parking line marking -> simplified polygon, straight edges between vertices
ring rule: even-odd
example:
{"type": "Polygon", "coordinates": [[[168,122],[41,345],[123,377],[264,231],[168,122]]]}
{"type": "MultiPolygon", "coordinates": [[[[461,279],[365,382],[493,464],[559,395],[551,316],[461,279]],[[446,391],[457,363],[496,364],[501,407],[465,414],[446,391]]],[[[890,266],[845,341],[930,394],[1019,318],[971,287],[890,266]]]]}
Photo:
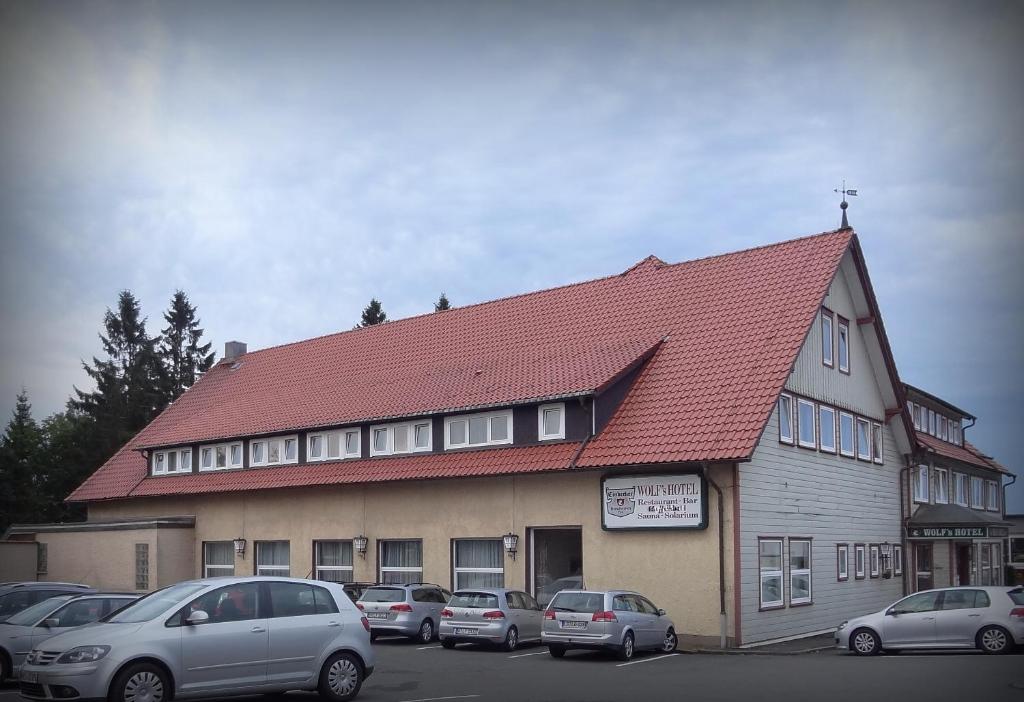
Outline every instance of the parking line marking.
{"type": "Polygon", "coordinates": [[[618,664],[616,667],[620,667],[627,666],[635,664],[649,662],[659,660],[666,658],[678,656],[678,653],[672,653],[650,658],[646,658],[618,664]]]}
{"type": "MultiPolygon", "coordinates": [[[[439,648],[443,647],[440,645],[432,645],[434,646],[429,646],[417,648],[416,650],[427,650],[439,648]]],[[[448,698],[431,698],[434,699],[450,699],[448,698]]],[[[412,702],[416,702],[414,701],[409,701],[412,702]]]]}
{"type": "Polygon", "coordinates": [[[538,651],[540,652],[535,652],[513,655],[507,658],[511,659],[522,657],[538,655],[542,655],[548,653],[547,651],[538,651]]]}
{"type": "Polygon", "coordinates": [[[480,695],[474,694],[468,695],[450,696],[430,698],[424,698],[413,700],[405,700],[401,702],[435,702],[445,700],[467,699],[480,697],[480,695]]]}

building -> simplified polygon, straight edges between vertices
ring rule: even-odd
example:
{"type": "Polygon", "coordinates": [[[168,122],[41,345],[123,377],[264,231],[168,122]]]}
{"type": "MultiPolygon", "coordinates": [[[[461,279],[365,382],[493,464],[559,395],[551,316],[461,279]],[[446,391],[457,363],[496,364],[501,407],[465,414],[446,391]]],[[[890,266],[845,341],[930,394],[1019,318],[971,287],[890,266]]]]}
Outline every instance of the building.
{"type": "Polygon", "coordinates": [[[938,397],[910,385],[905,385],[907,409],[913,419],[917,448],[910,464],[903,504],[907,515],[907,538],[911,553],[910,591],[961,585],[1000,585],[1005,583],[1004,555],[1010,524],[1004,517],[1003,476],[1010,475],[1009,471],[966,440],[965,433],[976,421],[975,417],[938,397]]]}
{"type": "Polygon", "coordinates": [[[47,554],[49,579],[84,580],[104,587],[150,589],[187,577],[250,573],[364,581],[430,581],[450,587],[496,585],[525,588],[543,601],[564,585],[641,590],[672,615],[682,639],[741,645],[813,634],[893,601],[902,591],[900,479],[916,449],[911,421],[857,236],[848,228],[769,246],[672,265],[651,256],[617,275],[256,351],[231,342],[223,359],[69,497],[89,506],[86,524],[15,527],[10,537],[36,539],[47,554]]]}
{"type": "Polygon", "coordinates": [[[1024,514],[1005,514],[1005,519],[1011,524],[1005,550],[1009,567],[1007,571],[1008,585],[1024,585],[1024,514]]]}

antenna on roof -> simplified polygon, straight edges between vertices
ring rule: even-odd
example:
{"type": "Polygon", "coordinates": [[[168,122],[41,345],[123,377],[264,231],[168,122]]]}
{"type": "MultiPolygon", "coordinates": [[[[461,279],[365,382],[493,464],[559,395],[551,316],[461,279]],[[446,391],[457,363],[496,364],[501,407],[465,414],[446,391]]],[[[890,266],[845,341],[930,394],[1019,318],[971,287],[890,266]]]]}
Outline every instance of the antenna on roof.
{"type": "Polygon", "coordinates": [[[850,229],[846,212],[848,205],[846,198],[848,196],[857,196],[858,192],[857,189],[847,189],[845,183],[845,178],[841,189],[834,189],[834,193],[840,193],[843,197],[840,206],[842,213],[842,217],[840,229],[850,229]]]}

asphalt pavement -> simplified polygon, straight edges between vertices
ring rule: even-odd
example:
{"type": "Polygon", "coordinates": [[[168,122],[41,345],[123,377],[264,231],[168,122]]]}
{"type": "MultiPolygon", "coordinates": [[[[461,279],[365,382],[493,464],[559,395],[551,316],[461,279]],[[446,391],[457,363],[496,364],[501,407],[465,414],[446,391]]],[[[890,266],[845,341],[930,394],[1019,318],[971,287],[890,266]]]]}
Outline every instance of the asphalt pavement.
{"type": "MultiPolygon", "coordinates": [[[[378,654],[377,671],[365,684],[358,699],[367,702],[626,702],[633,700],[679,700],[711,702],[751,699],[761,702],[783,701],[831,702],[897,699],[958,702],[1014,700],[1024,702],[1024,654],[989,656],[972,652],[908,653],[861,658],[833,650],[797,655],[731,655],[643,653],[626,664],[594,652],[569,652],[563,659],[551,659],[545,647],[533,646],[510,653],[465,645],[447,651],[438,644],[422,645],[396,639],[379,639],[375,647],[378,654]]],[[[307,693],[283,694],[277,702],[312,702],[317,696],[307,693]]],[[[17,688],[8,682],[0,692],[0,702],[17,702],[17,688]]]]}

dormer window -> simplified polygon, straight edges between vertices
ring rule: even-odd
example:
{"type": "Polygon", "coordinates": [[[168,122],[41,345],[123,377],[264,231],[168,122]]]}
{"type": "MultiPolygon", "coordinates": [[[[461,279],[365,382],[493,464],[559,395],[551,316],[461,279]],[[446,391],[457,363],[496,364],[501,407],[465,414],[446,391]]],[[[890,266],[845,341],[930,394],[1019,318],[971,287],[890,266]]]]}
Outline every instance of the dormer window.
{"type": "Polygon", "coordinates": [[[250,465],[256,467],[298,463],[298,437],[293,435],[285,437],[274,437],[266,439],[254,440],[250,442],[250,465]]]}
{"type": "Polygon", "coordinates": [[[243,468],[242,442],[233,442],[224,444],[201,446],[200,451],[200,471],[243,468]]]}
{"type": "Polygon", "coordinates": [[[190,473],[192,470],[191,448],[174,449],[158,451],[154,451],[151,458],[152,470],[152,475],[166,475],[184,473],[190,473]]]}
{"type": "Polygon", "coordinates": [[[552,404],[543,405],[538,408],[538,439],[542,441],[548,440],[565,439],[565,403],[552,404]]]}
{"type": "Polygon", "coordinates": [[[445,449],[507,444],[512,442],[512,413],[510,409],[501,411],[470,415],[459,415],[445,418],[445,449]]]}
{"type": "Polygon", "coordinates": [[[430,451],[432,447],[432,440],[431,433],[432,422],[428,419],[419,421],[375,426],[371,427],[371,456],[378,456],[430,451]]]}
{"type": "Polygon", "coordinates": [[[838,367],[841,372],[850,373],[850,352],[849,321],[841,317],[838,317],[838,367]]]}
{"type": "Polygon", "coordinates": [[[358,458],[361,454],[360,428],[351,428],[336,431],[311,433],[307,435],[307,461],[312,462],[330,460],[339,460],[345,458],[358,458]]]}

